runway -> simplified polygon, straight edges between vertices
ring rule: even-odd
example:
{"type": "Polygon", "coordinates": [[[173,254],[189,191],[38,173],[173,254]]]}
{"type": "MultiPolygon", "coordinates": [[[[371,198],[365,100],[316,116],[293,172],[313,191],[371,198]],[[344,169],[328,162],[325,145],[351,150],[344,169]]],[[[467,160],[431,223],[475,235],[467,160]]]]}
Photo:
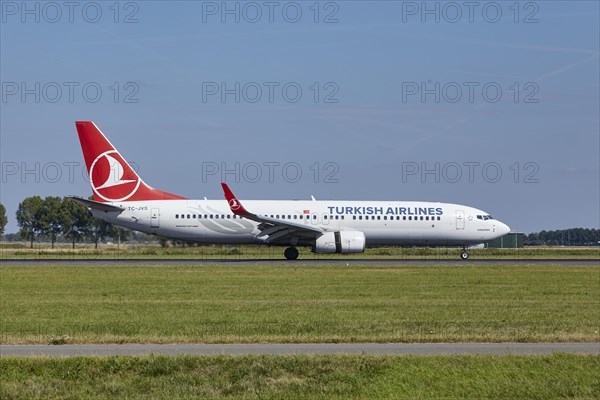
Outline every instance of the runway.
{"type": "Polygon", "coordinates": [[[0,266],[127,266],[220,266],[271,266],[294,267],[321,266],[462,266],[466,267],[473,266],[566,266],[600,266],[600,259],[471,259],[466,261],[455,259],[332,259],[302,259],[291,261],[279,259],[156,259],[123,258],[113,259],[99,259],[80,258],[76,259],[6,259],[0,260],[0,266]]]}
{"type": "Polygon", "coordinates": [[[559,352],[563,353],[600,355],[600,342],[593,343],[419,343],[413,344],[397,343],[377,344],[379,343],[323,344],[93,344],[71,345],[0,345],[0,357],[48,356],[55,357],[86,356],[108,356],[127,355],[132,356],[151,355],[237,355],[402,355],[417,355],[422,356],[449,355],[548,355],[559,352]]]}

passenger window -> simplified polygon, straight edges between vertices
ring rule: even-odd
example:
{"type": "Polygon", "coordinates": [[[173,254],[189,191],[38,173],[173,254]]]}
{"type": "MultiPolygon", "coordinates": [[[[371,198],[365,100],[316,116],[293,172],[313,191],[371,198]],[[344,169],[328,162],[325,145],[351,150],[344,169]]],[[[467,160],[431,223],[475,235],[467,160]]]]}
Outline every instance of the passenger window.
{"type": "Polygon", "coordinates": [[[423,216],[420,216],[420,220],[422,221],[424,219],[423,216]]]}
{"type": "Polygon", "coordinates": [[[412,216],[409,216],[408,219],[411,220],[412,220],[412,216]]]}
{"type": "Polygon", "coordinates": [[[175,218],[178,219],[179,217],[178,213],[177,215],[176,213],[175,218]]]}
{"type": "Polygon", "coordinates": [[[377,216],[377,220],[380,220],[382,218],[379,216],[377,216]]]}
{"type": "Polygon", "coordinates": [[[353,220],[356,220],[356,216],[353,216],[353,220]]]}
{"type": "Polygon", "coordinates": [[[359,220],[362,220],[362,216],[359,216],[359,220]]]}

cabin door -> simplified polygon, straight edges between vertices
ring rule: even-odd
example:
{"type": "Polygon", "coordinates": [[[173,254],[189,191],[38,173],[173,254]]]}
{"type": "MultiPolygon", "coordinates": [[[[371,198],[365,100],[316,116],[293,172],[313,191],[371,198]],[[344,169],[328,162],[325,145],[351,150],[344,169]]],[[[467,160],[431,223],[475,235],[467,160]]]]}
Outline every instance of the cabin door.
{"type": "Polygon", "coordinates": [[[462,210],[456,210],[456,229],[459,230],[464,230],[465,226],[465,218],[464,211],[462,210]]]}
{"type": "Polygon", "coordinates": [[[158,208],[155,208],[151,209],[151,228],[159,228],[159,214],[160,216],[159,210],[158,208]]]}

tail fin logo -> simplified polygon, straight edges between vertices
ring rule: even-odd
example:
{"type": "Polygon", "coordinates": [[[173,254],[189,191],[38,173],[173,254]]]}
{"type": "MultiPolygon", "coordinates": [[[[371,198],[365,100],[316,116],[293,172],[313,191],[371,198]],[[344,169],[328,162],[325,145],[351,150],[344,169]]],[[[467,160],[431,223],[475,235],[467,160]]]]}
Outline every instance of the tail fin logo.
{"type": "Polygon", "coordinates": [[[133,170],[116,150],[109,150],[99,155],[91,164],[89,172],[92,188],[95,194],[106,201],[125,201],[135,193],[141,184],[141,180],[133,170]]]}
{"type": "Polygon", "coordinates": [[[234,198],[229,201],[229,204],[232,211],[236,211],[240,209],[240,205],[236,198],[234,198]]]}

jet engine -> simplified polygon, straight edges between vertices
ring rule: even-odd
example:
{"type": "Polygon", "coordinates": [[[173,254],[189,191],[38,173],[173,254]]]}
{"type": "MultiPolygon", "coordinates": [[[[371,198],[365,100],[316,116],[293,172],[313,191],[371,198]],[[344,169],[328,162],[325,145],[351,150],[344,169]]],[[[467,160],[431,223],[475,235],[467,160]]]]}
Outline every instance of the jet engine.
{"type": "Polygon", "coordinates": [[[315,244],[312,249],[313,252],[318,253],[360,253],[365,251],[365,242],[366,242],[364,233],[359,231],[340,231],[338,232],[327,232],[323,234],[316,239],[315,244]]]}

